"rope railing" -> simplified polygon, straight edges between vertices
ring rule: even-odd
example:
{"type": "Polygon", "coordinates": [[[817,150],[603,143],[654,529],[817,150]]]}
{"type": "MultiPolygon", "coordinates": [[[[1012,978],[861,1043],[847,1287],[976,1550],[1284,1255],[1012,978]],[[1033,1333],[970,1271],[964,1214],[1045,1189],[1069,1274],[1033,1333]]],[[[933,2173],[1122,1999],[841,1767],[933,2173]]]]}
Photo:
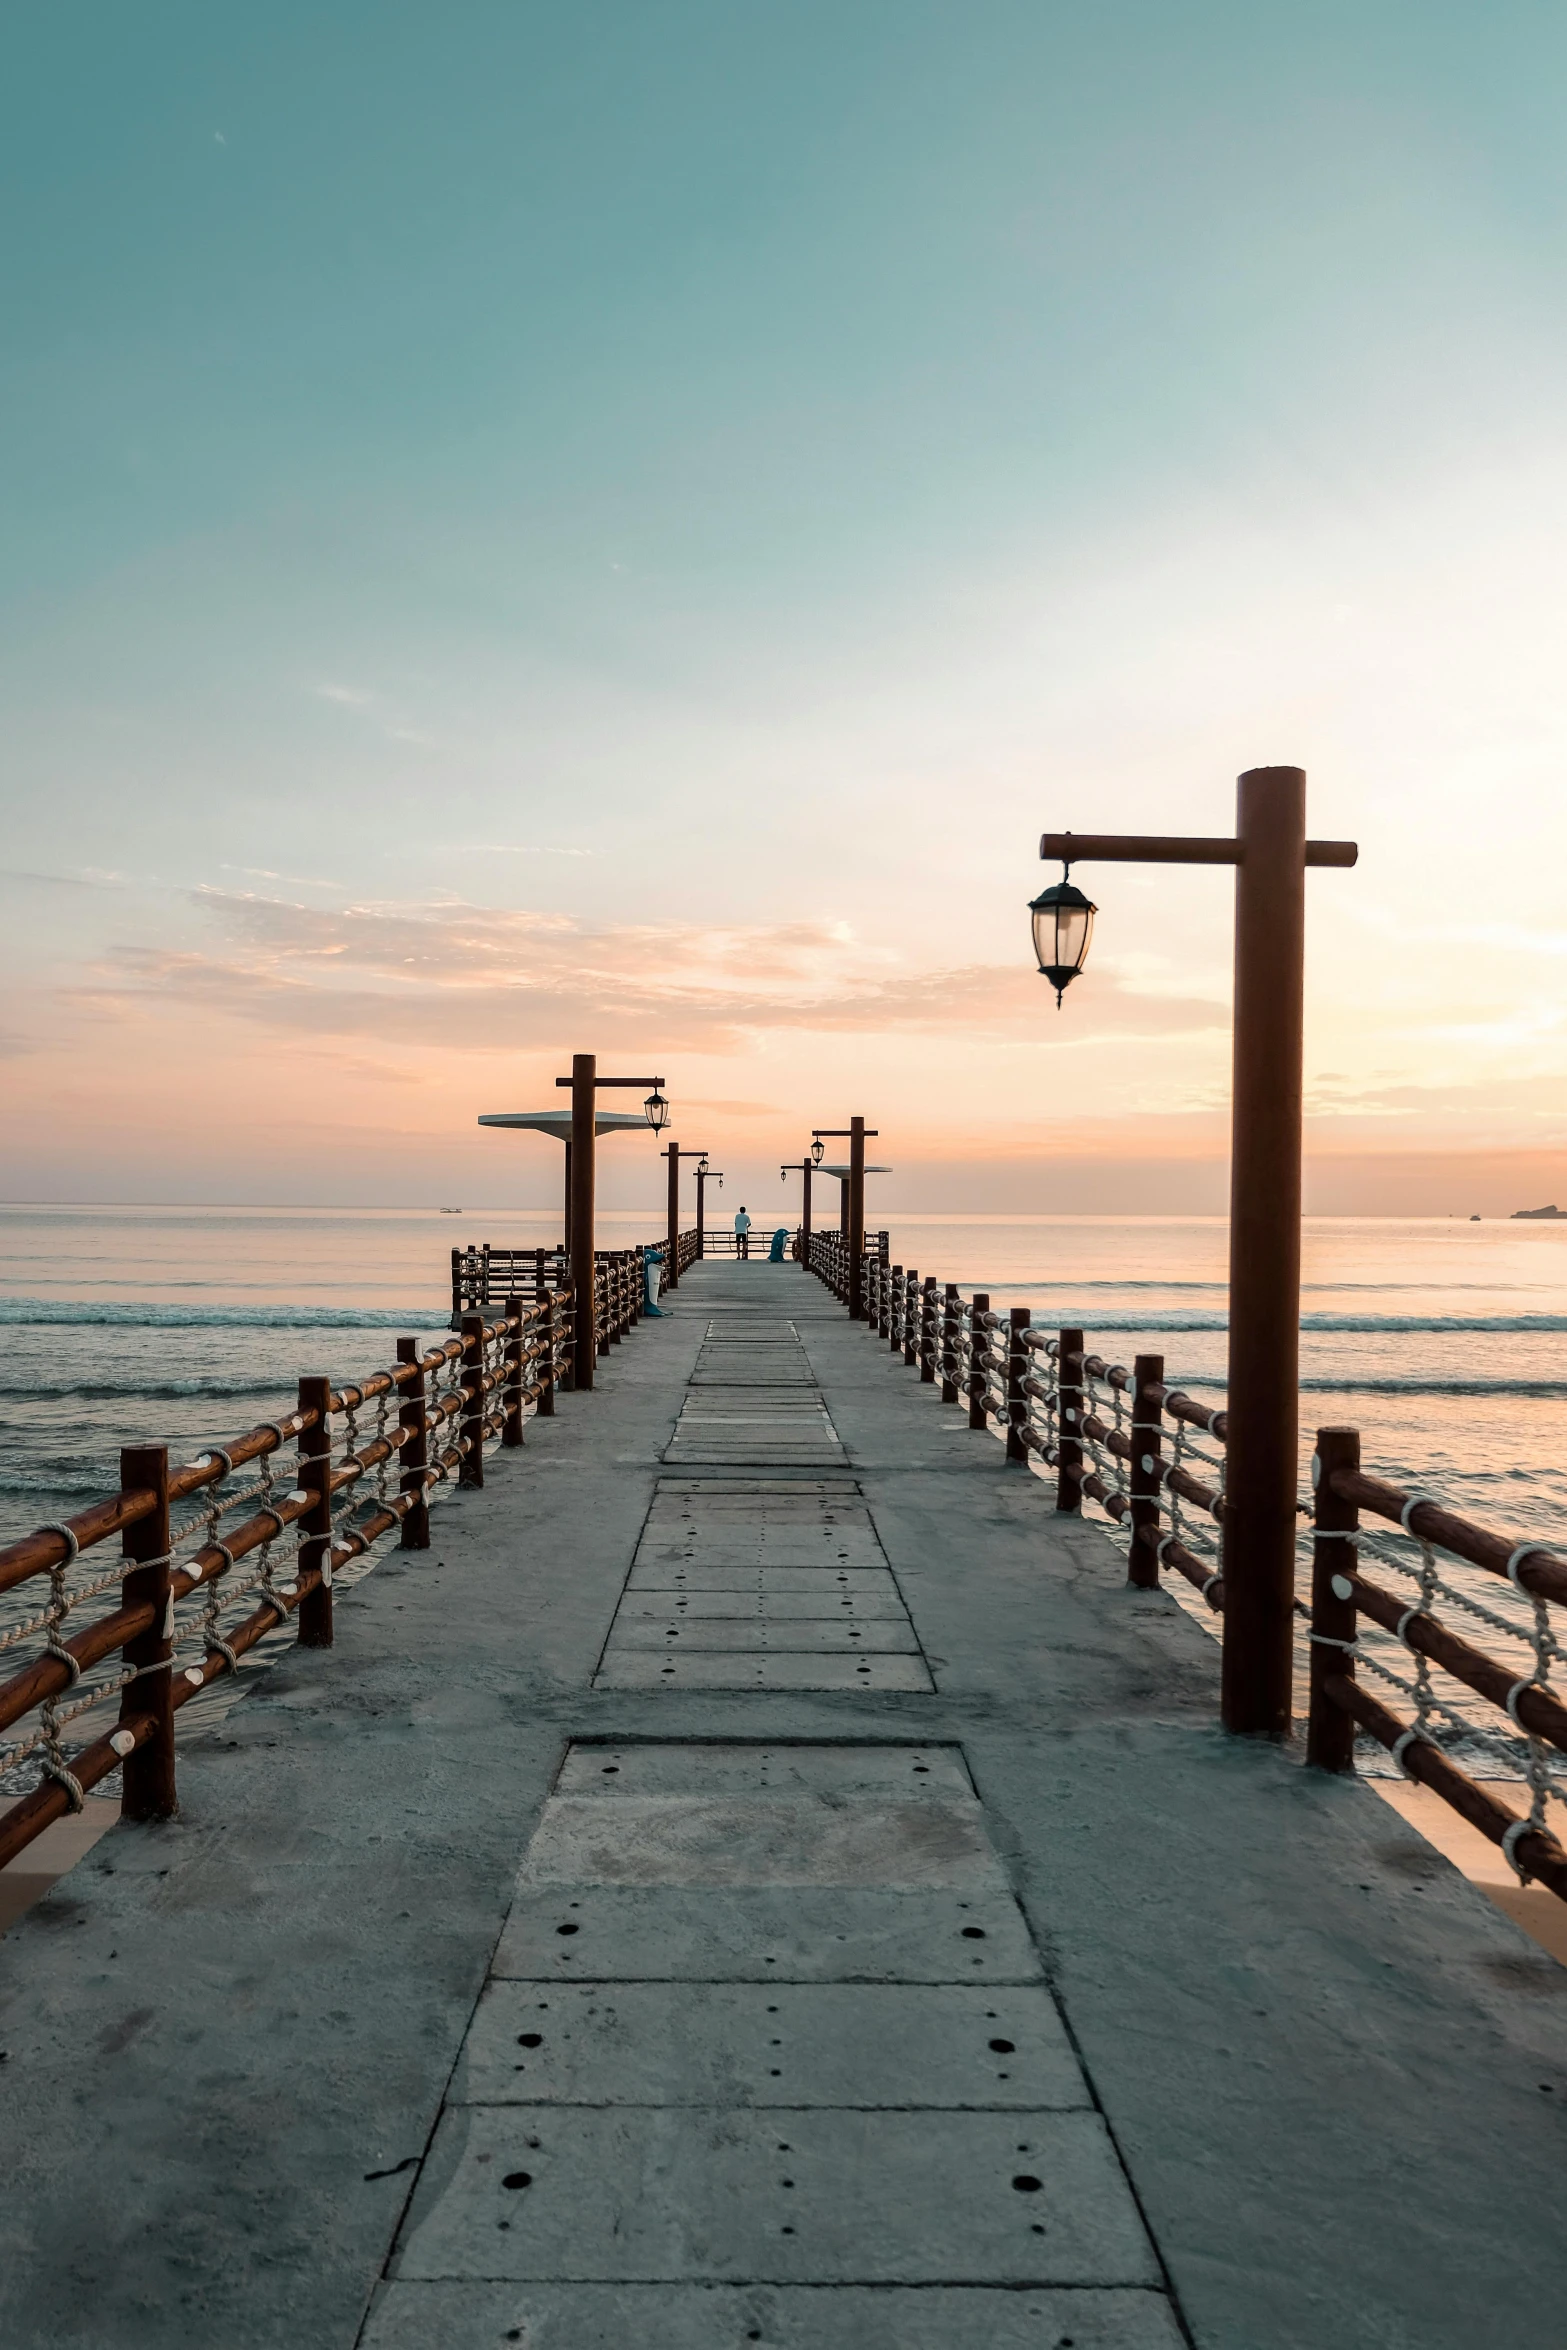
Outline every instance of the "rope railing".
{"type": "Polygon", "coordinates": [[[465,1314],[458,1334],[421,1353],[415,1339],[399,1340],[395,1365],[336,1391],[325,1378],[301,1379],[295,1410],[171,1470],[166,1445],[124,1449],[117,1493],[0,1549],[0,1594],[21,1594],[19,1611],[0,1621],[0,1759],[0,1867],[58,1818],[82,1808],[88,1792],[119,1771],[126,1817],[167,1817],[175,1810],[174,1715],[293,1618],[301,1646],[331,1646],[333,1590],[337,1574],[396,1529],[405,1549],[429,1547],[428,1498],[442,1484],[482,1487],[486,1448],[521,1446],[526,1416],[554,1414],[556,1390],[570,1384],[570,1292],[557,1289],[531,1301],[512,1295],[500,1320],[465,1314]],[[94,1572],[77,1562],[118,1535],[121,1556],[94,1572]],[[88,1716],[119,1699],[114,1727],[92,1734],[88,1716]]]}
{"type": "MultiPolygon", "coordinates": [[[[1567,1803],[1567,1705],[1550,1678],[1564,1657],[1550,1609],[1567,1605],[1567,1560],[1534,1543],[1515,1544],[1454,1514],[1429,1496],[1413,1495],[1361,1473],[1358,1431],[1321,1430],[1306,1518],[1314,1517],[1309,1649],[1308,1759],[1334,1770],[1352,1770],[1357,1727],[1497,1844],[1517,1872],[1567,1899],[1567,1847],[1552,1829],[1549,1806],[1567,1803]],[[1454,1749],[1528,1788],[1528,1813],[1515,1812],[1456,1759],[1454,1749]],[[1444,1559],[1499,1579],[1509,1590],[1489,1605],[1443,1570],[1444,1559]],[[1438,1605],[1505,1644],[1499,1657],[1445,1620],[1438,1605]],[[1387,1537],[1362,1530],[1361,1511],[1398,1529],[1387,1537]],[[1360,1683],[1363,1672],[1406,1708],[1402,1713],[1360,1683]],[[1398,1589],[1366,1572],[1368,1563],[1398,1579],[1398,1589]]],[[[1128,1537],[1127,1573],[1134,1586],[1158,1588],[1164,1570],[1181,1575],[1216,1612],[1223,1612],[1228,1414],[1166,1383],[1163,1357],[1139,1354],[1130,1370],[1089,1350],[1081,1329],[1037,1329],[1027,1308],[995,1313],[983,1292],[970,1297],[868,1249],[860,1268],[867,1325],[950,1404],[967,1399],[970,1425],[1003,1437],[1008,1459],[1055,1470],[1057,1508],[1075,1512],[1089,1499],[1128,1537]]],[[[836,1232],[812,1234],[811,1268],[841,1300],[850,1296],[847,1254],[836,1232]]]]}
{"type": "Polygon", "coordinates": [[[1534,1880],[1567,1901],[1567,1850],[1552,1824],[1551,1806],[1567,1803],[1567,1709],[1551,1678],[1564,1656],[1551,1610],[1567,1606],[1567,1561],[1536,1541],[1514,1543],[1451,1512],[1431,1496],[1408,1492],[1361,1472],[1359,1430],[1319,1430],[1313,1472],[1308,1759],[1331,1771],[1352,1771],[1357,1728],[1385,1747],[1407,1777],[1427,1786],[1497,1846],[1522,1882],[1534,1880]],[[1455,1758],[1455,1748],[1528,1789],[1528,1810],[1517,1813],[1455,1758]],[[1492,1655],[1446,1619],[1454,1612],[1483,1627],[1504,1653],[1492,1655]],[[1494,1604],[1455,1579],[1455,1565],[1497,1579],[1494,1604]],[[1404,1705],[1402,1713],[1362,1684],[1363,1673],[1404,1705]],[[1362,1525],[1363,1513],[1397,1530],[1385,1535],[1362,1525]],[[1492,1710],[1478,1718],[1467,1699],[1475,1695],[1492,1710]]]}
{"type": "MultiPolygon", "coordinates": [[[[571,1285],[569,1258],[564,1243],[545,1248],[515,1249],[485,1243],[453,1247],[451,1252],[452,1328],[456,1330],[464,1312],[488,1310],[513,1295],[531,1303],[571,1285]]],[[[595,1250],[601,1351],[606,1316],[613,1326],[609,1343],[615,1343],[642,1313],[645,1258],[652,1253],[658,1260],[657,1293],[661,1297],[668,1277],[663,1240],[617,1250],[595,1250]]],[[[679,1235],[677,1273],[685,1270],[699,1253],[694,1232],[679,1235]]]]}

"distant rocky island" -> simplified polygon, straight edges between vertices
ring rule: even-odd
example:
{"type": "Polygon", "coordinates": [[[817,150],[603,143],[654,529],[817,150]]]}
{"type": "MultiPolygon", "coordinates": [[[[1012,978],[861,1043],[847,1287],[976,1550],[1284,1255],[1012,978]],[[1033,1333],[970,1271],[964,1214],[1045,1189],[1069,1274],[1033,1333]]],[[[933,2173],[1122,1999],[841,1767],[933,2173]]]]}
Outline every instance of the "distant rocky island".
{"type": "Polygon", "coordinates": [[[1553,1204],[1530,1210],[1514,1211],[1510,1220],[1548,1220],[1561,1218],[1567,1213],[1553,1204]]]}

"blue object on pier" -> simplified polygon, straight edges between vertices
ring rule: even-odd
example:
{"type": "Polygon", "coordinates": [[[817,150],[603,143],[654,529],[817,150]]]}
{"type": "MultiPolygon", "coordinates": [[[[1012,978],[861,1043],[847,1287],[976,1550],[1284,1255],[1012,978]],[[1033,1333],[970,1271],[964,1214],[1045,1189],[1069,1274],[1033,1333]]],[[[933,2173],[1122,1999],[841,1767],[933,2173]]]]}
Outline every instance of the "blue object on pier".
{"type": "Polygon", "coordinates": [[[784,1262],[787,1237],[786,1227],[775,1228],[771,1243],[769,1262],[780,1263],[784,1262]]]}
{"type": "Polygon", "coordinates": [[[644,1315],[662,1318],[662,1309],[658,1302],[658,1269],[663,1263],[663,1250],[655,1247],[645,1246],[643,1251],[644,1259],[644,1315]]]}

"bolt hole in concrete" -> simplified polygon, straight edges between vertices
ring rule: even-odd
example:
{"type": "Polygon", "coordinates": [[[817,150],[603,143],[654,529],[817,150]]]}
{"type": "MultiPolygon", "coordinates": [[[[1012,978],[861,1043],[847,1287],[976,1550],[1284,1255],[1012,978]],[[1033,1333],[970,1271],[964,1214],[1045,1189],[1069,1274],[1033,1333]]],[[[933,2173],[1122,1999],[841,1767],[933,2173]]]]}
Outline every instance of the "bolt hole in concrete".
{"type": "MultiPolygon", "coordinates": [[[[528,2032],[518,2036],[518,2044],[527,2048],[536,2048],[542,2045],[542,2034],[535,2032],[528,2032]]],[[[1010,2043],[1000,2044],[993,2042],[991,2046],[1004,2045],[1010,2046],[1010,2043]]]]}
{"type": "Polygon", "coordinates": [[[1017,2192],[1032,2193],[1040,2191],[1042,2183],[1038,2177],[1031,2174],[1018,2174],[1013,2177],[1012,2186],[1017,2192]]]}
{"type": "Polygon", "coordinates": [[[573,1936],[580,1930],[575,1922],[567,1922],[557,1926],[556,1933],[561,1936],[573,1936]]]}
{"type": "MultiPolygon", "coordinates": [[[[1008,2038],[995,2037],[990,2039],[988,2044],[991,2051],[998,2053],[1015,2053],[1015,2044],[1008,2038]]],[[[537,2039],[530,2041],[525,2041],[524,2044],[537,2044],[537,2039]]]]}
{"type": "Polygon", "coordinates": [[[532,2175],[524,2171],[519,2171],[505,2174],[502,2185],[508,2190],[523,2190],[532,2184],[532,2175]]]}
{"type": "Polygon", "coordinates": [[[969,1926],[961,1929],[962,1938],[977,1939],[986,1938],[986,1930],[975,1926],[969,1926]]]}

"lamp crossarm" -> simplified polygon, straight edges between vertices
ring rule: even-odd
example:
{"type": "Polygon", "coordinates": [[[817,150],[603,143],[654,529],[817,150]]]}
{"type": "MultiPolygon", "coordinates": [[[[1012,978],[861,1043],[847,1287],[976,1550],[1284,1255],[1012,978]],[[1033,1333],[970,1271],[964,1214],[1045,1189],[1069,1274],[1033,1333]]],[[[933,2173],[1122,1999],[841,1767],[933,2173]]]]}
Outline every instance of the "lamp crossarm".
{"type": "MultiPolygon", "coordinates": [[[[597,1088],[652,1089],[661,1091],[665,1080],[660,1076],[648,1077],[620,1077],[596,1076],[593,1082],[597,1088]]],[[[570,1089],[575,1082],[571,1075],[556,1078],[556,1088],[570,1089]]]]}
{"type": "MultiPolygon", "coordinates": [[[[852,1135],[853,1129],[814,1129],[813,1139],[818,1136],[824,1139],[831,1138],[844,1138],[852,1135]]],[[[867,1138],[878,1136],[879,1130],[866,1128],[864,1131],[867,1138]]]]}
{"type": "MultiPolygon", "coordinates": [[[[1240,865],[1244,860],[1244,843],[1231,837],[1100,835],[1047,832],[1041,836],[1040,858],[1073,864],[1083,861],[1149,862],[1196,865],[1240,865]]],[[[1351,841],[1307,840],[1304,845],[1304,862],[1307,867],[1354,867],[1358,859],[1358,844],[1351,841]]]]}

